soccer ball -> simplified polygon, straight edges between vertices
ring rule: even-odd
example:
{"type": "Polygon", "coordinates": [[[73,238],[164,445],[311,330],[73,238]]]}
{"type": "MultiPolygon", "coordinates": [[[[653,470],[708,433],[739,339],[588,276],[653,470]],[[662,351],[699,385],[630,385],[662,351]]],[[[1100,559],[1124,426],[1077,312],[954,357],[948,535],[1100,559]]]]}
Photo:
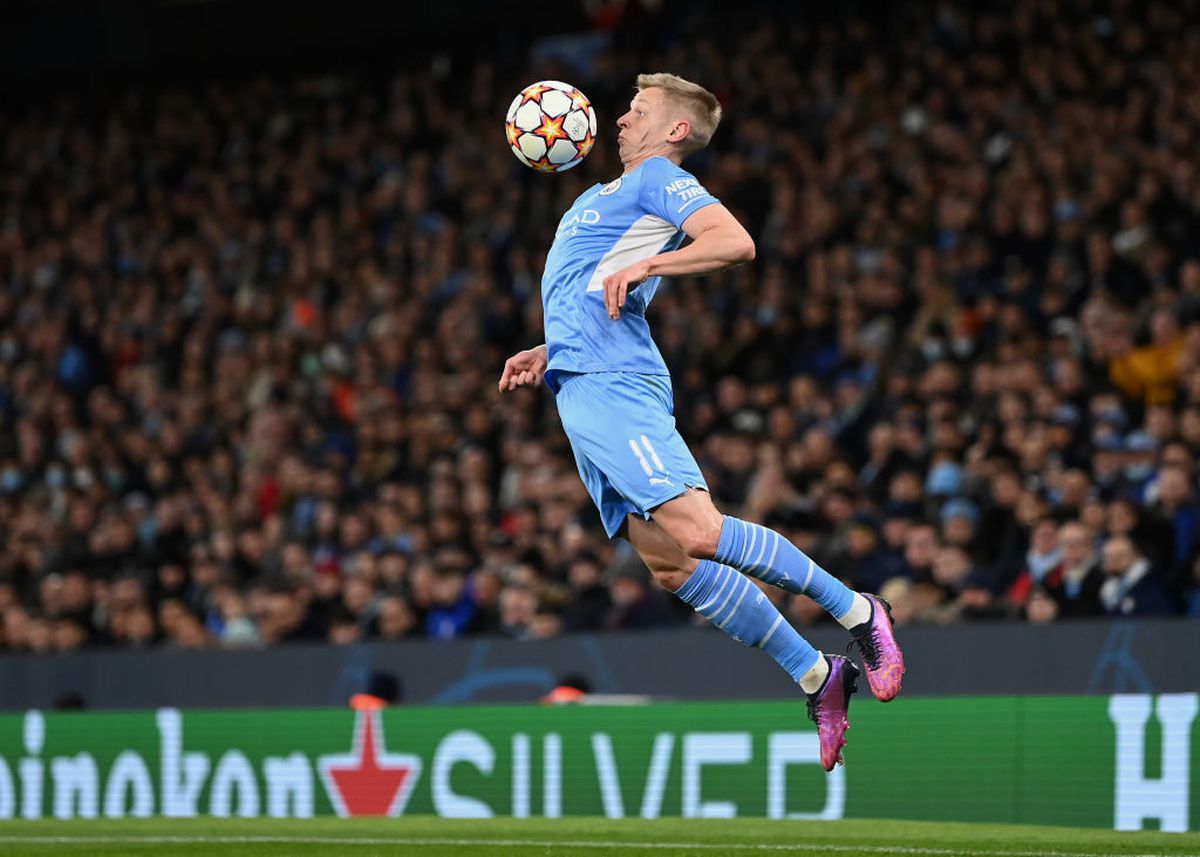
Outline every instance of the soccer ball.
{"type": "Polygon", "coordinates": [[[597,128],[595,112],[586,96],[576,88],[560,81],[545,80],[529,85],[512,101],[506,116],[507,139],[513,153],[523,164],[541,172],[560,172],[577,166],[593,147],[597,128]]]}

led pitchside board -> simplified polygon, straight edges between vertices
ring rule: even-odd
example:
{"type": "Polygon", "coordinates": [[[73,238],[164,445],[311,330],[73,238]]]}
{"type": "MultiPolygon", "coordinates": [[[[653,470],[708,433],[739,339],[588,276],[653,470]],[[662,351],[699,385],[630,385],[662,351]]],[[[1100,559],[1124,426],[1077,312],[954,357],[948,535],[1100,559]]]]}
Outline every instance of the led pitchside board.
{"type": "Polygon", "coordinates": [[[369,712],[324,709],[233,712],[160,710],[135,713],[27,713],[0,716],[0,817],[271,816],[436,814],[445,817],[527,816],[755,817],[777,819],[888,818],[1007,822],[1171,831],[1200,830],[1200,738],[1197,727],[1198,695],[1189,694],[1070,697],[980,697],[898,700],[885,706],[866,699],[855,704],[846,765],[827,775],[820,769],[817,737],[801,702],[685,703],[614,707],[570,706],[411,707],[369,712]]]}

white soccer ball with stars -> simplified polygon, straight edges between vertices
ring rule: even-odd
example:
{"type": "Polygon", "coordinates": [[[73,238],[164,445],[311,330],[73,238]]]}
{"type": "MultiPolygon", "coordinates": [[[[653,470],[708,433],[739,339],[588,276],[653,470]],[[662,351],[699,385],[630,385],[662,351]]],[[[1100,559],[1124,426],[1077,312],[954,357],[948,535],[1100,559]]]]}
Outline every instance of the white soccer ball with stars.
{"type": "Polygon", "coordinates": [[[586,96],[577,88],[561,81],[543,80],[526,87],[512,102],[506,116],[507,139],[513,153],[523,164],[541,172],[560,172],[577,166],[593,147],[597,128],[595,112],[586,96]]]}

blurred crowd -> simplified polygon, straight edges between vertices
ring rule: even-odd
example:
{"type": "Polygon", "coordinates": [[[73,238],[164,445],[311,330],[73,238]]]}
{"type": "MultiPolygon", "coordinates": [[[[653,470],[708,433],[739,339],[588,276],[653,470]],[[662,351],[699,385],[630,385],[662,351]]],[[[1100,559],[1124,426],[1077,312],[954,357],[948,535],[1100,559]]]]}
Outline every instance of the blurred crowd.
{"type": "MultiPolygon", "coordinates": [[[[495,383],[507,355],[541,341],[540,269],[560,214],[585,187],[619,174],[612,129],[639,71],[670,70],[715,88],[728,116],[710,149],[688,164],[757,237],[757,261],[720,276],[675,280],[659,291],[649,319],[674,375],[677,417],[722,510],[776,527],[853,586],[885,594],[901,622],[1200,614],[1200,29],[1195,3],[1093,4],[1017,0],[991,12],[988,4],[901,4],[879,16],[812,24],[790,6],[604,21],[603,47],[575,65],[424,64],[380,78],[350,73],[126,90],[113,97],[62,96],[21,114],[0,115],[0,651],[67,651],[90,645],[199,647],[500,634],[519,638],[694,622],[691,611],[656,589],[626,544],[605,539],[546,391],[498,395],[495,383]],[[591,95],[601,119],[601,140],[582,166],[558,177],[532,174],[508,153],[500,120],[513,93],[538,76],[570,79],[591,95]]],[[[825,621],[810,600],[770,592],[796,625],[825,621]]]]}

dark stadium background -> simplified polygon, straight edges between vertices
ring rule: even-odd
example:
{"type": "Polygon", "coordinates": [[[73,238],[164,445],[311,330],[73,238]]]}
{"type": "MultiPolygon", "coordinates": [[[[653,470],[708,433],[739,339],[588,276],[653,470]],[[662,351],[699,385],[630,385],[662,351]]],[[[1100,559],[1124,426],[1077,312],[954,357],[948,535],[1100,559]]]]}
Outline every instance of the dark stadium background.
{"type": "MultiPolygon", "coordinates": [[[[829,252],[824,275],[793,258],[778,266],[761,255],[754,272],[678,284],[657,311],[703,319],[710,338],[690,347],[677,322],[657,328],[675,376],[680,424],[718,473],[713,493],[736,508],[770,491],[754,480],[762,438],[790,431],[797,455],[826,456],[819,473],[793,472],[799,492],[824,484],[818,502],[758,507],[754,512],[864,587],[893,582],[910,670],[894,729],[950,737],[933,778],[955,792],[956,757],[990,736],[997,751],[971,763],[979,790],[951,807],[919,774],[865,805],[905,817],[1141,826],[1112,808],[1111,782],[1126,758],[1106,748],[1091,768],[1076,757],[1112,744],[1114,724],[1137,722],[1143,701],[1169,727],[1200,686],[1200,381],[1188,366],[1136,396],[1138,367],[1089,352],[1107,337],[1084,316],[1090,298],[1107,293],[1119,310],[1110,332],[1134,350],[1163,344],[1200,357],[1200,183],[1185,175],[1192,196],[1172,191],[1173,172],[1146,153],[1161,150],[1196,170],[1200,123],[1198,4],[1110,3],[649,3],[620,11],[576,2],[238,2],[234,0],[9,1],[0,3],[0,335],[25,336],[14,309],[25,293],[3,239],[6,215],[20,227],[54,221],[53,188],[13,202],[30,136],[68,127],[98,136],[116,110],[146,122],[175,89],[200,102],[215,91],[250,93],[245,104],[302,103],[291,87],[332,80],[351,114],[367,95],[386,105],[398,71],[437,89],[411,97],[443,113],[436,134],[477,134],[471,145],[503,152],[502,111],[521,85],[548,76],[576,82],[597,101],[601,131],[597,149],[574,176],[533,176],[505,154],[501,199],[522,198],[519,210],[501,210],[529,246],[522,264],[535,268],[566,191],[613,169],[612,121],[645,57],[688,56],[693,34],[743,47],[780,32],[803,66],[810,50],[830,50],[832,102],[852,101],[837,73],[866,71],[861,85],[894,95],[879,124],[896,123],[907,93],[938,100],[950,124],[969,128],[987,188],[981,209],[929,215],[966,220],[963,255],[983,253],[979,276],[918,294],[917,273],[936,266],[937,228],[906,233],[872,206],[874,188],[901,187],[886,142],[854,125],[849,157],[862,157],[861,175],[826,193],[840,218],[829,245],[869,236],[894,243],[878,264],[895,291],[841,304],[822,291],[820,310],[806,305],[806,285],[857,263],[829,252]],[[1065,173],[1085,187],[1098,176],[1117,185],[1065,217],[1074,231],[1061,255],[1024,235],[1020,200],[1001,200],[1013,128],[1035,114],[1073,123],[1065,173]],[[980,478],[964,465],[983,422],[1000,445],[1008,399],[987,388],[1009,360],[1024,360],[1018,340],[1034,349],[1043,387],[1063,360],[1088,389],[1026,396],[1026,419],[1080,475],[1059,485],[1018,458],[980,478]],[[1011,59],[1022,45],[1003,29],[1014,16],[1097,63],[1057,102],[1032,95],[1006,115],[1002,99],[955,102],[959,89],[985,78],[1004,91],[1004,74],[970,59],[977,49],[1011,59]],[[809,311],[829,335],[891,314],[908,322],[882,360],[826,364],[791,340],[809,311]],[[1150,562],[1155,590],[1138,604],[1101,604],[1102,552],[1130,532],[1135,561],[1150,562]],[[1095,589],[1082,601],[1061,586],[1062,557],[1043,579],[1036,535],[1055,547],[1092,513],[1087,562],[1095,589]],[[938,77],[884,79],[885,63],[913,59],[912,32],[964,64],[938,77]],[[983,295],[1002,306],[968,356],[956,352],[949,314],[983,295]],[[1153,111],[1131,129],[1112,117],[1129,103],[1178,89],[1189,92],[1162,130],[1153,111]],[[1163,467],[1186,472],[1185,498],[1170,509],[1138,493],[1163,467]],[[592,46],[617,54],[620,79],[590,78],[561,58],[592,46]],[[759,290],[788,306],[791,328],[738,307],[759,290]],[[1073,290],[1049,312],[1038,301],[1060,255],[1073,290]],[[1096,460],[1152,462],[1147,473],[1100,485],[1096,460]],[[872,460],[874,426],[887,424],[895,455],[920,447],[905,464],[872,460]],[[1029,732],[1074,718],[1079,729],[1030,744],[1029,732]],[[1112,157],[1094,161],[1086,123],[1111,139],[1112,157]],[[1075,781],[1105,784],[1096,799],[1061,797],[1075,781]],[[1096,262],[1119,232],[1139,245],[1096,262]],[[1130,22],[1151,22],[1151,38],[1124,40],[1130,22]],[[1126,51],[1135,59],[1112,75],[1104,58],[1126,51]],[[838,438],[805,430],[821,421],[840,425],[838,438]],[[1026,779],[1008,793],[1009,758],[1026,779]],[[490,89],[472,89],[481,65],[490,89]],[[1175,66],[1154,65],[1168,47],[1175,66]]],[[[460,522],[456,544],[374,551],[372,580],[355,582],[353,552],[297,537],[296,564],[325,589],[278,578],[243,519],[232,544],[202,526],[157,552],[32,564],[36,538],[14,538],[16,491],[0,503],[0,711],[17,712],[0,724],[0,757],[14,766],[31,721],[79,737],[89,727],[51,709],[139,710],[111,729],[151,729],[149,710],[197,709],[342,707],[367,690],[414,704],[534,703],[562,682],[581,682],[597,697],[695,701],[715,706],[667,711],[683,731],[733,719],[721,702],[799,698],[770,660],[734,645],[649,586],[641,563],[598,537],[543,389],[480,419],[497,436],[507,427],[541,445],[558,492],[553,503],[516,502],[501,510],[497,473],[482,533],[460,522]],[[245,604],[236,625],[194,577],[201,566],[245,604]],[[420,567],[443,588],[430,598],[380,571],[398,553],[396,576],[420,567]],[[106,618],[136,612],[140,631],[117,631],[106,618]],[[570,529],[576,552],[548,546],[570,529]]],[[[830,119],[738,110],[772,101],[769,89],[742,98],[734,80],[710,82],[732,104],[712,148],[689,165],[727,191],[730,206],[785,245],[774,211],[771,135],[797,121],[819,155],[830,119]]],[[[536,283],[530,298],[505,260],[493,260],[505,301],[501,329],[455,352],[492,384],[508,349],[537,342],[536,283]]],[[[800,600],[772,596],[819,648],[840,652],[846,636],[800,600]]],[[[851,734],[850,771],[890,738],[886,710],[857,700],[866,727],[851,734]]],[[[408,727],[423,753],[441,735],[438,709],[389,710],[389,741],[408,727]]],[[[383,502],[398,507],[456,481],[436,459],[383,502]]],[[[20,411],[0,373],[0,466],[17,455],[20,411]]],[[[336,447],[358,429],[325,400],[309,414],[336,447]]],[[[476,440],[467,402],[446,427],[456,455],[476,440]]],[[[230,726],[195,715],[207,737],[270,728],[253,713],[230,726]]],[[[343,729],[331,714],[295,711],[296,735],[343,729]]],[[[477,726],[519,729],[523,709],[483,709],[477,726]]],[[[340,498],[342,517],[378,500],[378,483],[340,498]]],[[[414,310],[416,335],[438,331],[438,301],[414,310]]],[[[420,345],[404,355],[403,372],[438,359],[420,345]]],[[[464,194],[433,208],[482,217],[464,194]]],[[[424,158],[438,159],[438,140],[416,133],[424,158]]],[[[163,189],[189,169],[185,158],[163,173],[163,189]]],[[[94,366],[87,393],[105,386],[106,367],[94,366]]],[[[1194,831],[1200,811],[1196,773],[1189,798],[1194,831]]],[[[952,139],[929,165],[961,157],[952,139]]],[[[233,454],[213,466],[237,484],[233,454]]],[[[1045,193],[1031,206],[1050,219],[1056,210],[1045,193]]],[[[760,59],[731,48],[744,73],[760,59]]],[[[904,745],[909,770],[920,764],[920,747],[904,745]]],[[[446,717],[471,729],[473,708],[446,717]]],[[[408,403],[398,419],[418,422],[421,410],[408,403]]],[[[1149,808],[1147,824],[1179,824],[1149,808]]],[[[332,316],[343,295],[323,293],[332,316]]],[[[119,514],[145,514],[139,497],[119,514]]],[[[28,492],[25,509],[51,508],[28,492]]],[[[55,385],[47,357],[38,380],[55,385]]],[[[420,793],[414,807],[441,812],[420,793]]],[[[225,353],[214,336],[208,359],[225,353]]],[[[791,716],[765,706],[766,719],[791,716]]]]}

